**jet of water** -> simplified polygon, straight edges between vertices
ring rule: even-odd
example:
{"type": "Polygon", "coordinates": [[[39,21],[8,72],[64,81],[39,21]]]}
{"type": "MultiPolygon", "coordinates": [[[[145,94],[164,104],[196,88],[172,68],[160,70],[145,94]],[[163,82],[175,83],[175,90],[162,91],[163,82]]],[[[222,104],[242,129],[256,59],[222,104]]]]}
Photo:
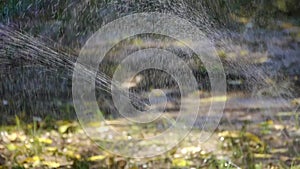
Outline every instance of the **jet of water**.
{"type": "MultiPolygon", "coordinates": [[[[0,26],[0,40],[1,44],[0,51],[0,71],[5,71],[8,69],[23,66],[42,66],[46,68],[54,71],[60,69],[66,71],[66,78],[72,78],[72,74],[76,63],[76,56],[73,54],[65,52],[62,50],[55,50],[49,47],[44,43],[37,39],[25,34],[18,31],[14,31],[4,26],[0,26]]],[[[111,93],[111,85],[116,89],[121,90],[121,93],[128,95],[130,100],[135,103],[136,103],[142,107],[149,107],[149,105],[138,96],[133,93],[129,93],[129,91],[124,91],[120,84],[111,80],[107,75],[102,72],[97,72],[96,80],[95,81],[96,85],[96,89],[102,90],[106,92],[111,93]]],[[[92,75],[94,72],[85,66],[81,65],[83,71],[82,74],[83,80],[90,82],[93,80],[85,77],[91,77],[86,75],[92,75]]]]}

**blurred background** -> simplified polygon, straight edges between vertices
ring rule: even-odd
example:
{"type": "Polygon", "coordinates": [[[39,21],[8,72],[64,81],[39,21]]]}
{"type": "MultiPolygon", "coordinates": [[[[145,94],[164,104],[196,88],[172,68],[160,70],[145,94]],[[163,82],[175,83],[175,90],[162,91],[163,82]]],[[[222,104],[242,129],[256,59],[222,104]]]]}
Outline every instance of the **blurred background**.
{"type": "MultiPolygon", "coordinates": [[[[84,1],[74,0],[22,0],[2,0],[0,4],[0,111],[0,167],[5,168],[208,168],[300,168],[300,131],[299,127],[300,81],[300,3],[296,0],[217,0],[213,1],[179,0],[88,0],[84,1]],[[72,79],[73,63],[75,63],[81,49],[91,35],[104,25],[120,17],[139,12],[155,12],[174,14],[187,20],[204,32],[214,45],[225,70],[227,87],[227,99],[223,96],[219,96],[219,101],[226,101],[223,117],[218,128],[207,143],[200,143],[192,138],[200,133],[195,131],[177,147],[157,158],[141,160],[127,158],[111,154],[99,148],[86,136],[78,123],[72,100],[72,79]]],[[[188,63],[198,83],[198,90],[205,106],[211,101],[209,79],[207,70],[191,50],[176,43],[171,38],[147,34],[132,37],[123,41],[111,49],[99,66],[98,77],[111,79],[118,65],[128,54],[145,48],[158,47],[171,51],[188,63]]],[[[166,111],[171,114],[176,114],[181,98],[178,86],[172,77],[166,73],[156,70],[147,70],[139,73],[123,85],[143,101],[147,102],[146,95],[154,89],[161,89],[166,93],[168,100],[166,111]]],[[[128,131],[127,135],[154,135],[161,132],[162,121],[141,128],[134,126],[126,126],[113,104],[111,94],[100,83],[96,95],[101,112],[115,128],[121,131],[128,131]]],[[[201,118],[196,120],[195,128],[201,128],[201,118]]]]}

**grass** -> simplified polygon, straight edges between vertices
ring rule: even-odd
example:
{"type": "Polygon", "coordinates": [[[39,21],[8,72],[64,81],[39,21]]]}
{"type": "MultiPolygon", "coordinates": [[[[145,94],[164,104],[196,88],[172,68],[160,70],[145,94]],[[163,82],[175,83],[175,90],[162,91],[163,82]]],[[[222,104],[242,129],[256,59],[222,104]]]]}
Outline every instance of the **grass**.
{"type": "MultiPolygon", "coordinates": [[[[300,157],[286,147],[299,148],[292,146],[292,142],[285,144],[285,148],[281,145],[274,145],[269,137],[277,135],[281,132],[275,129],[276,124],[268,121],[258,125],[245,123],[241,130],[228,130],[218,131],[210,138],[216,142],[214,143],[210,141],[202,145],[198,145],[192,142],[189,138],[185,139],[182,143],[172,150],[158,157],[140,160],[127,158],[111,154],[102,150],[96,145],[86,136],[77,122],[71,121],[56,121],[55,124],[48,128],[44,125],[44,121],[36,121],[30,124],[25,124],[16,116],[16,125],[8,127],[1,127],[0,155],[5,159],[1,163],[1,168],[76,168],[80,169],[89,168],[128,168],[132,169],[139,168],[214,168],[222,169],[237,168],[249,168],[253,169],[268,168],[297,168],[300,164],[300,157]],[[207,145],[214,147],[214,151],[204,149],[207,145]],[[253,127],[260,132],[254,135],[253,127]],[[268,132],[265,132],[266,128],[268,132]]],[[[199,131],[192,131],[194,137],[199,131]]],[[[273,139],[280,141],[279,138],[274,137],[273,139]]],[[[152,132],[153,128],[148,130],[152,132]]]]}

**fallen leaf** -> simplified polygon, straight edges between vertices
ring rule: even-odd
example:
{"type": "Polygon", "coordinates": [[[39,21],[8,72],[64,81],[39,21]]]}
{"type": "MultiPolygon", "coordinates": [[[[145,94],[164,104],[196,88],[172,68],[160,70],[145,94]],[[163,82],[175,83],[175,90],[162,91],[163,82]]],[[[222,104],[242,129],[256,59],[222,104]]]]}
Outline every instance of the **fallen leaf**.
{"type": "Polygon", "coordinates": [[[21,142],[24,142],[26,139],[27,138],[26,135],[20,134],[19,133],[18,138],[21,142]]]}
{"type": "Polygon", "coordinates": [[[68,150],[65,152],[65,155],[71,158],[80,159],[81,158],[80,154],[76,154],[74,151],[68,150]]]}
{"type": "Polygon", "coordinates": [[[11,144],[6,145],[7,149],[10,151],[15,151],[17,148],[15,144],[11,143],[11,144]]]}
{"type": "Polygon", "coordinates": [[[42,163],[42,164],[50,168],[56,168],[60,167],[60,164],[56,162],[50,161],[45,161],[43,162],[42,163]]]}
{"type": "Polygon", "coordinates": [[[182,158],[180,158],[172,160],[172,164],[177,167],[186,167],[192,164],[192,162],[190,161],[188,161],[182,158]]]}
{"type": "Polygon", "coordinates": [[[15,133],[11,133],[13,134],[8,134],[6,137],[11,141],[15,141],[17,138],[17,134],[15,133]]]}
{"type": "Polygon", "coordinates": [[[222,132],[218,134],[220,136],[218,137],[231,138],[241,138],[243,136],[256,143],[262,145],[264,145],[263,141],[258,137],[255,135],[249,132],[242,133],[241,131],[225,131],[223,132],[222,132]]]}
{"type": "Polygon", "coordinates": [[[58,128],[59,133],[63,134],[67,132],[72,128],[76,127],[76,124],[65,121],[61,121],[57,123],[59,127],[58,128]]]}
{"type": "Polygon", "coordinates": [[[199,147],[184,147],[186,148],[182,148],[181,151],[182,154],[186,154],[190,153],[194,154],[200,152],[201,150],[201,148],[199,147]]]}
{"type": "Polygon", "coordinates": [[[71,125],[67,124],[68,125],[63,125],[58,128],[58,131],[61,133],[65,133],[71,125]]]}
{"type": "Polygon", "coordinates": [[[239,138],[240,136],[240,132],[238,131],[223,131],[225,132],[221,132],[217,135],[219,135],[219,137],[224,137],[229,138],[227,137],[234,138],[239,138]]]}
{"type": "Polygon", "coordinates": [[[48,147],[45,149],[49,152],[55,152],[59,149],[56,147],[48,147]]]}
{"type": "MultiPolygon", "coordinates": [[[[295,106],[300,105],[300,98],[295,98],[297,99],[293,99],[291,102],[291,104],[295,106]]],[[[299,39],[300,37],[300,32],[299,34],[299,39]]]]}
{"type": "Polygon", "coordinates": [[[102,155],[98,155],[96,156],[92,156],[88,158],[88,161],[100,161],[106,158],[106,156],[102,155]]]}
{"type": "Polygon", "coordinates": [[[52,144],[53,141],[51,139],[47,138],[38,138],[38,140],[40,143],[51,144],[52,144]]]}
{"type": "Polygon", "coordinates": [[[272,155],[270,154],[254,154],[254,158],[264,159],[267,158],[272,158],[272,155]]]}
{"type": "Polygon", "coordinates": [[[284,153],[288,152],[288,149],[286,148],[280,148],[276,149],[273,149],[269,152],[273,154],[280,153],[284,153]]]}
{"type": "Polygon", "coordinates": [[[24,160],[23,163],[36,163],[41,161],[39,160],[41,160],[39,156],[32,156],[34,157],[29,157],[24,160]]]}

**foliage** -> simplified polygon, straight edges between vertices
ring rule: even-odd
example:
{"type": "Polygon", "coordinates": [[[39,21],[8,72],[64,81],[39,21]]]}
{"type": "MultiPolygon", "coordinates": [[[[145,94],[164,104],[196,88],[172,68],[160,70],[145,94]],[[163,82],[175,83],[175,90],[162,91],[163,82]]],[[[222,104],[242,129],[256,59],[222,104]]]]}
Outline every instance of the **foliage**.
{"type": "MultiPolygon", "coordinates": [[[[299,155],[294,157],[290,151],[284,147],[280,148],[279,145],[273,145],[271,136],[277,135],[279,126],[273,122],[268,121],[262,125],[268,124],[268,128],[271,132],[265,133],[258,135],[250,132],[248,128],[261,129],[254,124],[245,124],[242,130],[234,130],[218,131],[213,139],[220,138],[216,145],[211,142],[206,145],[217,147],[216,151],[207,151],[204,145],[195,146],[196,144],[187,140],[183,142],[177,147],[168,153],[158,157],[144,160],[142,163],[135,160],[122,157],[110,154],[100,149],[87,137],[83,137],[83,132],[76,122],[60,121],[55,122],[55,127],[49,130],[40,127],[40,125],[22,123],[16,118],[18,125],[10,128],[4,128],[1,130],[0,145],[0,153],[5,156],[5,160],[0,164],[1,167],[24,168],[38,168],[42,167],[53,168],[67,168],[69,167],[81,169],[90,168],[137,168],[151,166],[155,168],[165,168],[168,166],[172,168],[233,168],[242,168],[246,167],[255,169],[271,167],[280,168],[289,166],[296,169],[300,162],[299,155]],[[264,163],[271,160],[271,163],[264,163]]],[[[150,132],[154,131],[150,128],[146,128],[150,132]]],[[[280,138],[274,137],[275,141],[280,138]]]]}

